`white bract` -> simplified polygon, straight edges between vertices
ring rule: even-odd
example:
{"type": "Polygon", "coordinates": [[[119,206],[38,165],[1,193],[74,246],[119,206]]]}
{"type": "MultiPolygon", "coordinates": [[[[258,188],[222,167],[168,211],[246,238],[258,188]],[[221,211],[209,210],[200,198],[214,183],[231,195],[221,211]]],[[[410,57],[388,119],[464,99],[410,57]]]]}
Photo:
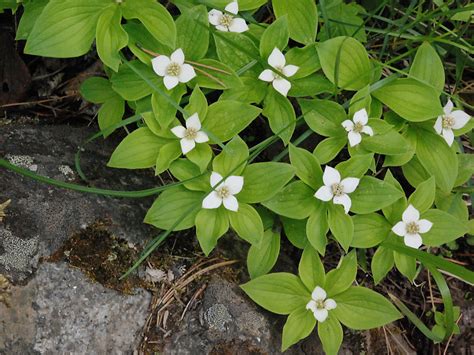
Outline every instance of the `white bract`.
{"type": "Polygon", "coordinates": [[[194,68],[190,64],[186,64],[184,54],[181,48],[179,48],[172,53],[170,57],[164,55],[160,55],[152,59],[152,63],[153,69],[157,75],[164,77],[164,84],[167,89],[170,90],[177,86],[180,82],[185,83],[193,79],[196,75],[194,68]]]}
{"type": "Polygon", "coordinates": [[[469,122],[470,118],[468,114],[461,110],[457,110],[453,111],[453,104],[451,100],[448,100],[447,104],[443,107],[444,115],[438,117],[434,126],[435,131],[443,137],[449,146],[451,146],[454,140],[454,136],[453,129],[459,129],[465,126],[469,122]]]}
{"type": "Polygon", "coordinates": [[[422,244],[422,238],[420,234],[428,232],[432,228],[433,223],[428,220],[424,219],[420,219],[420,214],[418,210],[410,204],[402,214],[402,220],[392,227],[392,231],[397,235],[404,238],[404,242],[407,246],[418,249],[422,244]]]}
{"type": "Polygon", "coordinates": [[[327,294],[325,290],[317,285],[313,291],[311,297],[313,298],[306,304],[306,309],[312,311],[314,316],[319,322],[323,322],[327,319],[328,315],[328,311],[336,308],[337,306],[336,302],[333,299],[327,298],[327,294]]]}
{"type": "Polygon", "coordinates": [[[373,131],[371,127],[367,125],[368,121],[368,115],[366,109],[361,109],[355,113],[352,120],[346,120],[342,122],[342,125],[348,133],[348,138],[350,146],[353,147],[357,145],[361,142],[362,138],[361,132],[367,134],[372,137],[373,131]]]}
{"type": "Polygon", "coordinates": [[[223,178],[218,172],[212,172],[210,179],[210,185],[215,190],[205,197],[202,203],[202,207],[206,209],[214,209],[220,207],[222,203],[226,209],[236,212],[239,206],[236,198],[234,195],[238,194],[243,189],[244,179],[242,176],[230,176],[223,180],[223,178]]]}
{"type": "Polygon", "coordinates": [[[221,31],[241,33],[246,31],[249,29],[247,24],[244,19],[233,16],[238,14],[238,1],[233,1],[224,8],[227,13],[214,9],[210,10],[208,16],[209,22],[213,25],[219,30],[221,31]]]}
{"type": "Polygon", "coordinates": [[[354,192],[359,183],[359,178],[349,177],[341,180],[340,172],[330,166],[326,166],[323,175],[323,181],[324,185],[317,190],[314,196],[319,199],[326,202],[332,200],[334,204],[339,204],[343,205],[346,215],[349,211],[351,206],[351,200],[348,194],[354,192]]]}
{"type": "Polygon", "coordinates": [[[195,113],[186,120],[185,125],[187,127],[179,126],[173,127],[171,130],[176,137],[181,138],[180,141],[181,149],[183,154],[186,154],[195,148],[196,143],[203,143],[209,141],[208,135],[205,132],[201,131],[201,123],[198,115],[199,114],[195,113]]]}
{"type": "MultiPolygon", "coordinates": [[[[268,64],[278,72],[283,74],[284,76],[289,77],[293,76],[299,69],[299,67],[294,65],[286,65],[286,60],[284,55],[278,48],[274,48],[268,59],[268,64]]],[[[291,83],[289,81],[273,71],[269,69],[265,69],[259,76],[259,79],[268,82],[272,82],[273,87],[281,94],[284,96],[286,96],[291,87],[291,83]]]]}

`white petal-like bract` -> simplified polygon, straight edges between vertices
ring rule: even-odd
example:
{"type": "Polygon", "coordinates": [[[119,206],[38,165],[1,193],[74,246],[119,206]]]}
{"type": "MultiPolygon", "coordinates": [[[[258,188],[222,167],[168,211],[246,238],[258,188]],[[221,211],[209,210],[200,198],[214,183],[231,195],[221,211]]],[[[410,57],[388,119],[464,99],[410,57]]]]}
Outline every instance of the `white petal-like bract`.
{"type": "Polygon", "coordinates": [[[336,169],[329,166],[326,166],[323,175],[323,181],[326,186],[331,186],[334,184],[339,183],[341,182],[341,178],[340,174],[336,169]]]}
{"type": "Polygon", "coordinates": [[[268,58],[268,64],[274,68],[277,69],[281,69],[285,66],[286,62],[285,56],[284,55],[278,48],[274,48],[269,57],[268,58]]]}
{"type": "Polygon", "coordinates": [[[402,216],[402,221],[408,224],[409,223],[414,222],[418,222],[418,221],[420,217],[419,211],[412,205],[410,204],[403,213],[402,216]]]}
{"type": "Polygon", "coordinates": [[[312,299],[316,301],[323,301],[326,299],[327,295],[326,291],[322,288],[318,286],[316,286],[311,295],[312,299]]]}
{"type": "Polygon", "coordinates": [[[215,209],[219,207],[222,203],[222,199],[215,190],[210,193],[205,197],[202,203],[202,207],[206,209],[215,209]]]}
{"type": "Polygon", "coordinates": [[[272,84],[276,91],[277,91],[282,95],[286,97],[288,93],[291,88],[291,83],[287,80],[283,78],[276,78],[278,79],[274,79],[272,84]]]}

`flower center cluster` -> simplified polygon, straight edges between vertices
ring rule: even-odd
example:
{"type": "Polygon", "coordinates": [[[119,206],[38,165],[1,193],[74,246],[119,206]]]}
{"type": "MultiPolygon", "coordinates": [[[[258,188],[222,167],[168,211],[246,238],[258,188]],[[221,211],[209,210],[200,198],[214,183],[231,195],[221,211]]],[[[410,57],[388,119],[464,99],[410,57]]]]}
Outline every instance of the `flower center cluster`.
{"type": "Polygon", "coordinates": [[[455,119],[453,117],[449,116],[443,116],[442,123],[442,127],[445,129],[451,129],[453,126],[455,122],[455,119]]]}
{"type": "Polygon", "coordinates": [[[223,14],[220,19],[219,21],[221,26],[229,27],[232,24],[233,18],[234,17],[228,14],[223,14]]]}
{"type": "Polygon", "coordinates": [[[324,300],[318,300],[316,301],[315,301],[317,309],[325,309],[324,300]]]}
{"type": "Polygon", "coordinates": [[[225,186],[222,187],[216,191],[220,198],[224,199],[230,196],[231,195],[229,189],[225,186]]]}
{"type": "Polygon", "coordinates": [[[358,122],[356,123],[355,123],[353,128],[353,132],[359,133],[363,131],[364,125],[359,122],[358,122]]]}
{"type": "Polygon", "coordinates": [[[406,225],[406,229],[407,233],[411,234],[415,234],[419,233],[419,225],[415,222],[411,222],[406,225]]]}
{"type": "Polygon", "coordinates": [[[181,66],[177,63],[173,62],[169,64],[166,70],[167,75],[172,76],[177,76],[179,75],[181,70],[181,66]]]}
{"type": "Polygon", "coordinates": [[[184,138],[189,139],[195,139],[197,135],[198,131],[196,129],[192,128],[187,128],[185,132],[184,138]]]}
{"type": "Polygon", "coordinates": [[[343,185],[339,183],[336,183],[331,186],[331,187],[333,195],[338,196],[340,196],[344,194],[343,187],[343,185]]]}

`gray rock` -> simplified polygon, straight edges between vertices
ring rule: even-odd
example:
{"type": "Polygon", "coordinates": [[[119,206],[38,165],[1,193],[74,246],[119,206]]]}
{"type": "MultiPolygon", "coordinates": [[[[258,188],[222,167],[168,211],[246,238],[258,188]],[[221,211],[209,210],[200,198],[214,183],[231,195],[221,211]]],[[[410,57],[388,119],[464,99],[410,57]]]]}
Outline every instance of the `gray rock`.
{"type": "MultiPolygon", "coordinates": [[[[163,352],[169,354],[280,354],[281,340],[281,332],[284,322],[284,317],[279,317],[263,310],[253,303],[236,284],[225,280],[218,276],[214,276],[206,289],[201,303],[195,310],[188,312],[183,320],[168,339],[163,352]]],[[[289,349],[286,353],[290,354],[309,353],[313,354],[322,353],[322,349],[317,337],[313,335],[302,343],[289,349]]]]}
{"type": "MultiPolygon", "coordinates": [[[[147,209],[151,204],[154,198],[136,199],[122,199],[82,193],[53,187],[2,169],[0,169],[0,204],[10,198],[11,202],[6,211],[6,216],[0,226],[0,271],[16,283],[25,281],[32,276],[40,257],[49,255],[74,233],[98,220],[108,220],[110,224],[110,233],[134,243],[143,243],[153,235],[154,229],[142,222],[147,209]]],[[[17,126],[7,125],[0,127],[0,156],[4,156],[13,163],[45,176],[69,182],[80,182],[72,169],[74,165],[74,155],[81,143],[94,133],[93,129],[64,126],[17,126]]],[[[108,140],[99,139],[90,144],[82,155],[82,165],[91,185],[115,190],[134,190],[152,187],[157,184],[151,171],[128,171],[106,168],[106,162],[119,140],[113,138],[108,140]]]]}
{"type": "Polygon", "coordinates": [[[140,332],[147,314],[148,306],[151,298],[148,292],[141,290],[134,295],[124,295],[87,280],[79,270],[72,269],[63,263],[58,264],[42,263],[33,278],[26,286],[13,287],[10,308],[0,303],[0,354],[61,354],[65,353],[84,354],[113,354],[132,353],[138,344],[140,332]]]}

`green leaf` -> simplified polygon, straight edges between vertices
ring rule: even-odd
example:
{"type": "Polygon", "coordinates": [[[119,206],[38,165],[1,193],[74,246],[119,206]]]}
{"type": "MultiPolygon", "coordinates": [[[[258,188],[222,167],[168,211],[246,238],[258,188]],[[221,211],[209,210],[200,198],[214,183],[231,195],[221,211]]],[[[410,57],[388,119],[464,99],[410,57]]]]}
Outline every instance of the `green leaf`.
{"type": "Polygon", "coordinates": [[[327,205],[321,201],[317,200],[316,209],[310,215],[307,222],[306,227],[306,233],[308,240],[313,247],[322,255],[324,255],[327,243],[327,234],[329,229],[327,211],[327,205]]]}
{"type": "Polygon", "coordinates": [[[419,159],[415,155],[409,162],[402,166],[403,175],[409,183],[411,185],[414,187],[418,186],[419,184],[428,179],[430,175],[422,165],[419,159]]]}
{"type": "Polygon", "coordinates": [[[323,71],[327,78],[338,87],[348,90],[358,90],[370,84],[373,74],[373,67],[369,60],[367,52],[362,44],[352,37],[347,37],[341,36],[319,43],[317,47],[318,53],[323,71]]]}
{"type": "Polygon", "coordinates": [[[153,167],[156,163],[156,161],[160,148],[170,141],[169,140],[159,137],[154,134],[147,128],[139,128],[127,136],[116,148],[107,164],[107,166],[115,168],[136,169],[147,168],[153,167]]]}
{"type": "Polygon", "coordinates": [[[190,83],[191,86],[195,84],[205,88],[221,90],[227,90],[231,88],[242,86],[242,81],[234,71],[227,65],[213,59],[204,58],[195,61],[207,67],[195,66],[195,69],[198,68],[203,71],[196,70],[197,75],[190,83]],[[212,78],[202,72],[212,75],[212,78]],[[211,69],[206,67],[216,68],[218,70],[211,69]]]}
{"type": "Polygon", "coordinates": [[[305,232],[306,226],[306,220],[300,220],[292,219],[280,216],[281,222],[282,222],[285,234],[290,242],[296,247],[300,249],[304,249],[308,243],[305,232]]]}
{"type": "Polygon", "coordinates": [[[472,154],[458,154],[459,168],[458,174],[455,182],[455,186],[459,186],[465,183],[470,180],[474,173],[474,155],[472,154]]]}
{"type": "Polygon", "coordinates": [[[354,192],[349,195],[352,201],[351,211],[358,214],[365,214],[377,211],[392,204],[402,197],[403,193],[389,183],[380,180],[369,176],[365,176],[360,180],[359,184],[354,192]]]}
{"type": "Polygon", "coordinates": [[[403,196],[399,200],[392,204],[382,209],[384,215],[391,224],[393,225],[401,220],[402,213],[403,213],[407,206],[407,200],[404,194],[404,191],[402,187],[399,182],[395,179],[390,170],[387,170],[384,180],[386,182],[397,188],[398,190],[402,192],[403,196]]]}
{"type": "MultiPolygon", "coordinates": [[[[239,136],[235,136],[231,141],[226,144],[225,148],[213,161],[213,171],[219,172],[222,176],[233,175],[240,175],[246,166],[246,162],[249,156],[248,148],[246,144],[239,136]]],[[[246,183],[244,180],[244,185],[246,183]]]]}
{"type": "Polygon", "coordinates": [[[442,191],[449,192],[454,186],[457,177],[458,167],[458,160],[455,151],[448,146],[442,137],[434,133],[418,129],[417,134],[418,139],[417,143],[416,152],[418,158],[421,164],[426,170],[429,173],[435,177],[436,184],[442,191]]]}
{"type": "Polygon", "coordinates": [[[329,297],[334,298],[334,296],[338,295],[347,290],[353,283],[356,277],[357,269],[357,257],[354,249],[342,259],[339,264],[337,268],[332,270],[328,272],[326,276],[325,289],[329,297]]]}
{"type": "Polygon", "coordinates": [[[463,200],[462,193],[459,192],[454,194],[448,193],[444,193],[438,190],[436,194],[435,201],[436,207],[439,209],[449,213],[462,221],[467,221],[469,218],[469,212],[468,207],[465,201],[463,200]]]}
{"type": "MultiPolygon", "coordinates": [[[[244,11],[257,9],[266,3],[269,0],[239,0],[238,3],[239,7],[239,11],[244,11]]],[[[229,0],[205,0],[205,4],[210,7],[217,9],[224,10],[225,6],[229,4],[229,0]]],[[[185,3],[202,3],[202,0],[184,0],[185,3]]],[[[173,2],[179,2],[182,0],[176,0],[173,2]]]]}
{"type": "Polygon", "coordinates": [[[231,87],[231,88],[223,92],[219,99],[224,100],[233,100],[242,102],[247,103],[253,103],[258,104],[263,101],[266,95],[267,87],[267,83],[254,77],[243,76],[245,77],[241,77],[242,86],[231,87]]]}
{"type": "Polygon", "coordinates": [[[181,156],[181,148],[178,140],[176,140],[166,144],[160,148],[156,162],[155,175],[158,175],[167,170],[172,162],[181,156]]]}
{"type": "MultiPolygon", "coordinates": [[[[16,31],[16,40],[26,40],[30,34],[37,20],[40,16],[46,5],[48,4],[49,0],[34,0],[36,1],[23,2],[23,13],[22,15],[16,31]]],[[[1,8],[1,1],[0,6],[1,8]]]]}
{"type": "MultiPolygon", "coordinates": [[[[111,80],[113,89],[122,96],[125,100],[132,101],[136,101],[149,95],[153,92],[153,88],[148,85],[146,81],[145,81],[127,65],[123,64],[120,67],[118,72],[113,74],[111,80]]],[[[138,61],[133,61],[128,63],[138,70],[139,70],[141,74],[157,86],[163,85],[162,81],[159,76],[156,75],[151,68],[138,61]]]]}
{"type": "Polygon", "coordinates": [[[315,191],[301,181],[297,181],[289,184],[272,198],[270,200],[262,202],[263,205],[272,211],[283,216],[295,219],[306,219],[312,212],[316,205],[316,199],[314,196],[315,191]]]}
{"type": "Polygon", "coordinates": [[[141,23],[128,21],[130,22],[123,25],[123,27],[127,33],[129,38],[128,47],[137,58],[142,62],[148,65],[151,65],[151,59],[150,55],[146,53],[140,48],[137,46],[140,46],[156,53],[168,53],[170,49],[157,40],[141,23]]]}
{"type": "Polygon", "coordinates": [[[127,20],[134,19],[138,19],[155,38],[158,41],[171,49],[175,48],[176,40],[176,27],[172,17],[165,7],[153,0],[126,0],[122,5],[122,9],[124,16],[127,20]]]}
{"type": "MultiPolygon", "coordinates": [[[[412,283],[416,275],[416,259],[407,255],[399,253],[400,252],[394,252],[394,259],[396,267],[400,273],[401,273],[411,281],[412,283]]],[[[400,244],[403,244],[400,237],[396,237],[399,238],[397,242],[400,244]]]]}
{"type": "Polygon", "coordinates": [[[353,286],[343,293],[333,297],[337,303],[337,307],[332,311],[336,316],[339,321],[349,328],[359,330],[371,329],[382,326],[401,318],[401,315],[391,302],[378,293],[367,288],[353,286]]]}
{"type": "Polygon", "coordinates": [[[338,136],[336,137],[332,137],[326,138],[320,142],[316,147],[313,153],[317,159],[321,164],[325,164],[333,160],[339,153],[343,149],[347,142],[347,136],[338,136]]]}
{"type": "Polygon", "coordinates": [[[368,85],[361,89],[356,92],[351,99],[349,107],[349,117],[353,117],[356,112],[360,110],[365,109],[371,118],[370,110],[372,99],[370,95],[370,86],[368,85]]]}
{"type": "Polygon", "coordinates": [[[317,73],[298,79],[294,79],[290,90],[287,96],[294,97],[302,97],[313,96],[324,93],[333,93],[335,89],[334,85],[323,75],[318,73],[317,73]]]}
{"type": "Polygon", "coordinates": [[[361,144],[362,147],[367,150],[375,153],[387,155],[394,155],[405,154],[410,151],[411,146],[407,140],[400,134],[394,130],[390,130],[386,133],[382,134],[376,134],[373,136],[363,136],[361,144]]]}
{"type": "Polygon", "coordinates": [[[110,81],[105,78],[101,77],[90,77],[83,82],[80,88],[80,92],[83,97],[88,101],[98,104],[103,103],[111,99],[114,99],[118,95],[112,89],[110,81]]]}
{"type": "Polygon", "coordinates": [[[373,154],[360,154],[352,157],[348,160],[342,162],[336,165],[336,169],[341,173],[342,178],[348,177],[352,177],[361,178],[367,171],[372,164],[373,160],[373,154]]]}
{"type": "Polygon", "coordinates": [[[198,60],[205,56],[209,45],[209,33],[208,14],[205,6],[199,5],[188,10],[181,14],[176,21],[177,38],[176,39],[176,48],[181,48],[186,55],[186,59],[193,60],[198,60]]]}
{"type": "Polygon", "coordinates": [[[419,47],[417,51],[409,72],[410,76],[417,78],[432,86],[440,92],[443,91],[445,80],[444,66],[439,56],[434,48],[427,42],[423,42],[423,44],[419,47]]]}
{"type": "MultiPolygon", "coordinates": [[[[216,32],[213,34],[216,45],[217,54],[221,62],[225,63],[234,70],[237,71],[247,66],[248,64],[257,59],[259,50],[251,39],[245,35],[240,33],[224,32],[216,32]]],[[[258,76],[263,70],[262,65],[256,64],[248,71],[258,76]]]]}
{"type": "Polygon", "coordinates": [[[98,20],[96,31],[96,45],[98,54],[103,63],[117,72],[121,63],[120,50],[128,44],[128,33],[121,27],[122,14],[120,6],[110,6],[103,10],[98,20]]]}
{"type": "Polygon", "coordinates": [[[218,240],[229,228],[229,220],[226,209],[221,208],[216,209],[201,209],[197,214],[195,220],[197,238],[202,249],[207,257],[216,245],[218,240]]]}
{"type": "Polygon", "coordinates": [[[431,209],[422,214],[422,218],[428,220],[433,223],[432,227],[427,233],[421,234],[423,242],[423,244],[430,246],[439,246],[454,240],[462,236],[468,232],[467,224],[450,214],[440,210],[431,209]]]}
{"type": "Polygon", "coordinates": [[[289,100],[271,87],[268,87],[267,94],[264,101],[264,108],[262,114],[268,118],[272,132],[279,135],[285,145],[289,143],[294,131],[296,123],[296,117],[294,109],[289,100]]]}
{"type": "Polygon", "coordinates": [[[334,101],[314,99],[310,100],[304,100],[302,99],[297,101],[300,105],[303,112],[304,118],[309,127],[315,132],[323,136],[329,137],[341,135],[345,135],[345,131],[341,124],[347,117],[346,113],[343,107],[334,101]]]}
{"type": "Polygon", "coordinates": [[[325,283],[325,272],[324,267],[321,261],[317,252],[310,246],[306,246],[303,252],[300,260],[298,269],[299,275],[306,288],[311,292],[318,286],[323,287],[325,283]]]}
{"type": "Polygon", "coordinates": [[[430,178],[423,182],[418,185],[416,189],[408,199],[408,204],[412,204],[421,214],[427,210],[433,205],[435,197],[436,189],[435,183],[435,179],[432,175],[430,178]]]}
{"type": "MultiPolygon", "coordinates": [[[[176,114],[177,110],[175,106],[170,103],[168,99],[164,96],[157,92],[153,92],[151,100],[152,109],[157,121],[161,128],[165,129],[169,127],[172,122],[176,119],[176,114]]],[[[183,95],[185,94],[186,90],[183,85],[179,85],[171,91],[167,92],[167,94],[175,103],[179,104],[183,95]]],[[[165,90],[164,84],[161,81],[157,86],[164,90],[165,90]]],[[[198,117],[202,120],[202,116],[198,117]]]]}
{"type": "Polygon", "coordinates": [[[390,81],[378,89],[372,92],[372,95],[386,105],[396,113],[405,119],[409,121],[417,122],[424,121],[434,118],[443,113],[439,100],[439,93],[434,89],[423,83],[411,78],[399,78],[390,81]]]}
{"type": "Polygon", "coordinates": [[[232,138],[249,125],[259,114],[261,110],[254,106],[236,101],[228,100],[220,100],[209,106],[207,115],[203,123],[205,130],[211,133],[222,141],[226,141],[232,138]]]}
{"type": "Polygon", "coordinates": [[[292,345],[305,338],[310,335],[314,328],[316,324],[316,320],[312,312],[303,308],[298,308],[289,315],[285,324],[283,328],[282,339],[282,343],[281,350],[284,351],[288,349],[292,345]]]}
{"type": "Polygon", "coordinates": [[[123,116],[125,111],[125,102],[120,96],[116,95],[114,97],[104,102],[98,112],[98,121],[100,130],[104,130],[109,127],[118,123],[121,122],[123,116]]]}
{"type": "Polygon", "coordinates": [[[351,244],[353,238],[354,228],[352,220],[349,215],[344,212],[344,208],[340,205],[335,205],[330,202],[328,210],[328,221],[329,227],[334,237],[340,244],[346,252],[351,244]]]}
{"type": "Polygon", "coordinates": [[[379,284],[380,282],[394,266],[394,253],[393,251],[382,246],[379,246],[375,252],[372,259],[371,265],[371,269],[373,276],[375,284],[379,284]]]}
{"type": "Polygon", "coordinates": [[[243,172],[244,182],[243,190],[239,194],[239,200],[248,203],[256,203],[268,200],[281,191],[284,186],[293,178],[295,169],[290,164],[274,162],[262,162],[248,165],[243,172]]]}
{"type": "Polygon", "coordinates": [[[199,167],[200,171],[203,172],[207,170],[210,162],[213,157],[213,153],[211,148],[208,144],[204,143],[205,144],[197,144],[195,148],[191,151],[186,154],[186,157],[192,162],[199,167]]]}
{"type": "Polygon", "coordinates": [[[197,112],[200,119],[204,119],[207,115],[208,105],[206,97],[203,93],[198,85],[196,85],[191,94],[189,98],[189,102],[185,109],[191,115],[197,112]]]}
{"type": "Polygon", "coordinates": [[[322,343],[325,354],[330,355],[337,355],[342,343],[343,339],[343,332],[342,327],[340,323],[336,318],[331,316],[331,311],[328,317],[324,322],[318,322],[318,335],[322,343]]]}
{"type": "MultiPolygon", "coordinates": [[[[228,212],[230,223],[232,227],[239,236],[246,241],[253,245],[253,244],[260,245],[263,237],[264,232],[263,223],[261,218],[257,211],[250,205],[243,203],[239,202],[239,208],[237,212],[228,212]]],[[[239,197],[237,194],[237,200],[239,197]]]]}
{"type": "Polygon", "coordinates": [[[293,80],[303,78],[308,76],[321,69],[321,65],[319,59],[316,48],[316,45],[313,43],[301,48],[297,47],[294,47],[288,50],[288,51],[285,55],[287,63],[298,66],[299,68],[295,75],[291,77],[293,80]]]}
{"type": "MultiPolygon", "coordinates": [[[[260,54],[263,59],[267,60],[268,57],[275,48],[277,48],[282,51],[284,50],[288,43],[289,38],[288,21],[286,16],[282,16],[284,17],[277,18],[271,25],[267,27],[260,40],[260,54]]],[[[294,64],[289,62],[288,62],[290,64],[294,64]]]]}
{"type": "Polygon", "coordinates": [[[210,187],[210,174],[205,174],[197,178],[201,173],[199,167],[187,159],[178,159],[171,163],[169,169],[172,175],[180,181],[188,180],[189,179],[194,178],[192,181],[188,181],[183,184],[187,189],[195,191],[208,191],[210,187]]]}
{"type": "Polygon", "coordinates": [[[379,214],[373,213],[368,214],[355,215],[352,218],[354,225],[354,237],[351,244],[352,247],[361,248],[368,248],[376,246],[386,239],[391,230],[392,226],[384,217],[379,214]]]}
{"type": "Polygon", "coordinates": [[[291,144],[289,146],[289,152],[290,160],[292,165],[296,170],[296,175],[304,182],[309,186],[316,190],[322,183],[322,175],[323,173],[320,165],[315,156],[309,152],[305,149],[297,147],[291,144]]]}
{"type": "Polygon", "coordinates": [[[103,9],[112,3],[107,0],[51,0],[46,6],[35,23],[28,38],[25,48],[25,53],[40,56],[63,58],[77,57],[88,52],[95,37],[96,27],[98,19],[103,9]]]}
{"type": "Polygon", "coordinates": [[[152,225],[158,228],[165,230],[171,229],[178,220],[184,216],[184,218],[178,225],[173,228],[174,231],[184,230],[190,228],[195,225],[195,218],[201,205],[204,195],[202,192],[190,191],[181,186],[177,186],[168,189],[161,193],[148,211],[145,217],[144,222],[152,225]],[[192,206],[196,207],[191,212],[192,206]]]}
{"type": "Polygon", "coordinates": [[[280,234],[277,232],[273,232],[270,228],[264,232],[263,238],[260,245],[251,245],[248,252],[247,259],[247,267],[249,274],[252,279],[266,274],[273,268],[278,258],[280,250],[280,234]]]}
{"type": "Polygon", "coordinates": [[[303,44],[311,44],[315,41],[316,37],[318,22],[318,15],[315,2],[311,0],[300,0],[296,2],[290,2],[286,0],[272,0],[272,4],[274,12],[277,18],[279,18],[286,15],[288,19],[288,25],[290,37],[291,38],[296,41],[303,44]]]}
{"type": "Polygon", "coordinates": [[[250,298],[259,305],[273,313],[287,315],[300,308],[304,308],[311,298],[310,294],[298,276],[288,273],[274,273],[258,277],[240,286],[250,298]]]}

